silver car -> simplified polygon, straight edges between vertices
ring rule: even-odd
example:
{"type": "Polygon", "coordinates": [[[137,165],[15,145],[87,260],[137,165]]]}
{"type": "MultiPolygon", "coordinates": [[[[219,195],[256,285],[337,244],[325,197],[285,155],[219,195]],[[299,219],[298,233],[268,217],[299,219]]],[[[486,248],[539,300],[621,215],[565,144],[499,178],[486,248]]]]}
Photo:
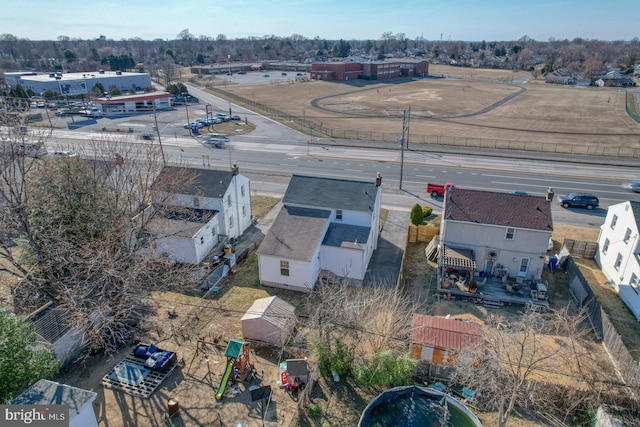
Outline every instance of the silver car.
{"type": "Polygon", "coordinates": [[[640,193],[640,181],[635,181],[637,182],[632,182],[622,183],[621,187],[626,190],[638,193],[640,193]]]}

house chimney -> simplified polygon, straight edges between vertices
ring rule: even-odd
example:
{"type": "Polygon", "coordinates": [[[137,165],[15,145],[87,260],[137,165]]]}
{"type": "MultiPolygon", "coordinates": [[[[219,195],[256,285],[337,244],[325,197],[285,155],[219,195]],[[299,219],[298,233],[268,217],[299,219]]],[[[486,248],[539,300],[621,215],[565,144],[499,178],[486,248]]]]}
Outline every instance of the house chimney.
{"type": "Polygon", "coordinates": [[[232,174],[235,176],[237,176],[239,173],[239,167],[235,164],[234,163],[232,170],[232,174]]]}
{"type": "Polygon", "coordinates": [[[376,178],[376,187],[380,187],[381,186],[382,178],[380,172],[378,172],[376,178]]]}

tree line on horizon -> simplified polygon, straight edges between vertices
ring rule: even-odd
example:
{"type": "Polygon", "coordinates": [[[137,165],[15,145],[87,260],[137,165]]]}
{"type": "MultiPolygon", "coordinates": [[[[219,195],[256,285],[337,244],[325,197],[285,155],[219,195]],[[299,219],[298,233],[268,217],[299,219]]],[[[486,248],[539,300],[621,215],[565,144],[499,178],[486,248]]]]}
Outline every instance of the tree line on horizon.
{"type": "Polygon", "coordinates": [[[285,37],[271,36],[231,39],[222,34],[215,36],[194,36],[186,28],[172,40],[135,38],[114,40],[102,36],[89,40],[60,36],[55,40],[35,41],[9,34],[0,34],[0,68],[3,72],[30,70],[41,72],[80,72],[100,69],[147,72],[166,68],[169,64],[185,66],[276,60],[304,63],[342,59],[350,56],[378,60],[390,57],[407,57],[424,59],[430,62],[458,66],[538,71],[544,74],[561,68],[576,76],[585,76],[612,68],[619,68],[622,74],[631,74],[640,58],[640,43],[637,37],[629,41],[607,41],[584,39],[538,41],[525,36],[513,41],[456,41],[428,40],[421,37],[410,39],[402,33],[384,32],[379,40],[329,40],[316,37],[312,39],[296,34],[285,37]]]}

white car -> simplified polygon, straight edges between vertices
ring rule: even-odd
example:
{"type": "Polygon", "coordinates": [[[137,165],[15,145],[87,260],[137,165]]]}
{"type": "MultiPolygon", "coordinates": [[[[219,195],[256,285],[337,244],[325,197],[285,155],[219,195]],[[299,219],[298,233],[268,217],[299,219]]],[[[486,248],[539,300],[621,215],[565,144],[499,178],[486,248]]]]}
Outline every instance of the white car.
{"type": "Polygon", "coordinates": [[[53,157],[59,158],[62,157],[76,157],[77,155],[78,154],[70,150],[57,150],[52,153],[53,157]]]}

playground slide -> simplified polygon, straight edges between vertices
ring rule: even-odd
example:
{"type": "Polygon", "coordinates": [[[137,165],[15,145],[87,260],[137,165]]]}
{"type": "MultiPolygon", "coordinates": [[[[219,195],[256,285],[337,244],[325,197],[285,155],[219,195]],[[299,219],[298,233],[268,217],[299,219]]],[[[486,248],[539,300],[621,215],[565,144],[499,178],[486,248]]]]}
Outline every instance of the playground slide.
{"type": "Polygon", "coordinates": [[[234,362],[230,360],[227,364],[226,369],[224,373],[219,387],[215,395],[215,399],[220,401],[225,391],[229,381],[231,373],[233,372],[234,362]]]}

